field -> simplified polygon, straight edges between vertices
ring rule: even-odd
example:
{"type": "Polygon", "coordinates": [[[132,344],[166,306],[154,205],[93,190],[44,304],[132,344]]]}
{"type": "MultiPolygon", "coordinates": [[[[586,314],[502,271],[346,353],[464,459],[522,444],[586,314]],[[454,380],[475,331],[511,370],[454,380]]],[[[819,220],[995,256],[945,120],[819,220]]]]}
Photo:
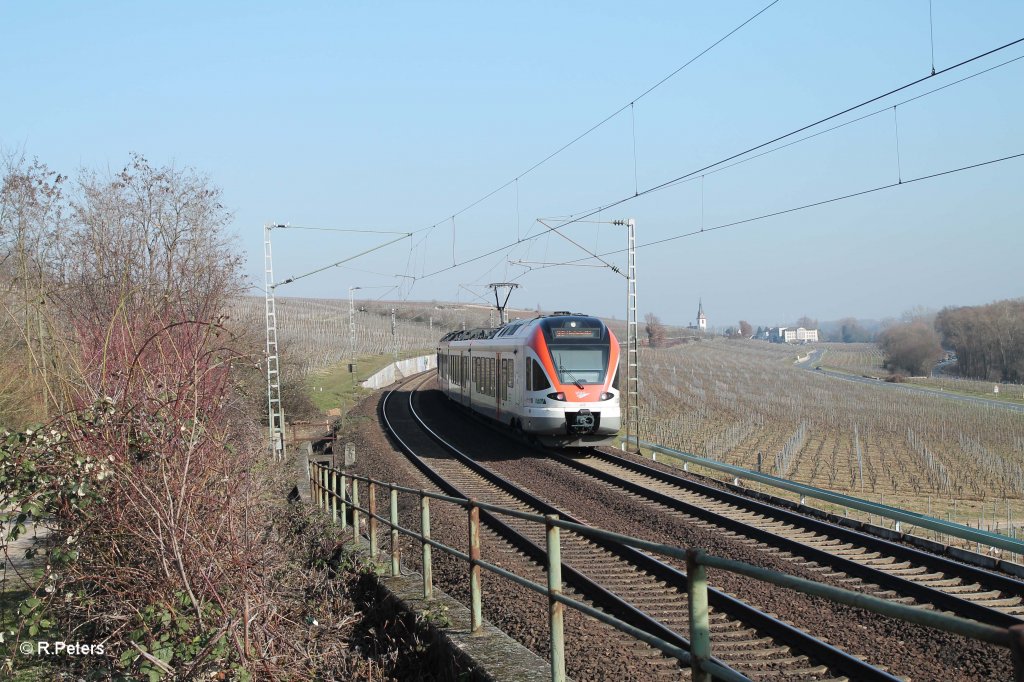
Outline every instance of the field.
{"type": "MultiPolygon", "coordinates": [[[[759,453],[762,471],[808,484],[1001,531],[1024,520],[1024,415],[999,408],[957,402],[941,396],[912,394],[890,384],[855,384],[794,366],[795,357],[811,348],[717,339],[660,350],[643,350],[641,358],[641,438],[743,467],[757,469],[759,453]]],[[[828,348],[823,361],[855,374],[869,374],[877,356],[869,344],[820,344],[828,348]]]]}
{"type": "MultiPolygon", "coordinates": [[[[858,375],[885,378],[891,374],[883,365],[884,353],[873,343],[821,343],[814,346],[825,350],[820,363],[823,367],[858,375]]],[[[948,392],[981,397],[1007,402],[1021,402],[1024,398],[1024,386],[966,379],[944,374],[935,376],[923,377],[908,377],[905,381],[921,387],[943,392],[948,392]],[[999,391],[993,392],[998,385],[999,391]]]]}
{"type": "MultiPolygon", "coordinates": [[[[400,355],[407,355],[414,351],[430,352],[444,333],[457,329],[491,326],[496,318],[493,309],[482,305],[403,301],[397,302],[356,300],[354,316],[356,332],[354,347],[350,341],[348,300],[277,297],[278,338],[281,355],[300,360],[308,372],[325,370],[354,358],[391,354],[395,346],[400,355]],[[391,310],[394,306],[396,310],[396,328],[393,346],[391,328],[391,310]]],[[[236,300],[230,315],[245,326],[265,330],[265,300],[260,297],[245,297],[236,300]]],[[[510,311],[510,317],[534,316],[534,311],[510,311]]]]}
{"type": "Polygon", "coordinates": [[[859,375],[885,377],[889,372],[883,367],[884,355],[877,345],[870,343],[820,343],[813,346],[825,350],[820,364],[825,367],[859,375]]]}
{"type": "MultiPolygon", "coordinates": [[[[909,393],[889,384],[855,384],[794,366],[795,359],[815,348],[825,348],[822,365],[857,375],[885,376],[880,351],[872,344],[821,344],[797,347],[753,341],[712,338],[663,349],[641,348],[641,438],[750,469],[757,469],[793,480],[993,530],[1024,526],[1024,415],[999,408],[956,402],[939,392],[990,393],[991,384],[942,378],[922,382],[936,390],[936,395],[909,393]]],[[[357,301],[355,347],[349,347],[348,301],[278,298],[277,305],[282,358],[299,358],[308,384],[320,409],[349,401],[347,362],[354,357],[359,360],[359,378],[386,362],[392,351],[390,307],[396,306],[396,346],[401,356],[430,352],[443,332],[490,325],[494,319],[493,310],[481,305],[357,301]]],[[[263,298],[241,299],[232,314],[261,330],[264,325],[263,298]]],[[[1022,391],[1020,387],[1005,387],[1000,396],[1011,400],[1022,391]]],[[[531,317],[535,311],[514,311],[510,317],[531,317]]]]}
{"type": "MultiPolygon", "coordinates": [[[[277,297],[276,302],[279,345],[285,379],[289,372],[298,372],[316,408],[325,412],[331,409],[347,410],[359,397],[370,392],[355,385],[391,362],[395,351],[402,358],[431,353],[444,333],[457,329],[491,326],[496,318],[493,309],[482,305],[427,302],[399,302],[355,300],[354,305],[355,335],[352,345],[349,324],[349,302],[336,299],[310,299],[277,297]],[[391,331],[391,310],[394,306],[396,319],[394,340],[391,331]],[[349,373],[347,364],[356,360],[356,378],[349,373]]],[[[265,300],[261,297],[247,297],[234,300],[229,315],[239,325],[255,332],[263,340],[265,331],[265,300]]],[[[509,310],[510,317],[533,317],[535,311],[509,310]]]]}

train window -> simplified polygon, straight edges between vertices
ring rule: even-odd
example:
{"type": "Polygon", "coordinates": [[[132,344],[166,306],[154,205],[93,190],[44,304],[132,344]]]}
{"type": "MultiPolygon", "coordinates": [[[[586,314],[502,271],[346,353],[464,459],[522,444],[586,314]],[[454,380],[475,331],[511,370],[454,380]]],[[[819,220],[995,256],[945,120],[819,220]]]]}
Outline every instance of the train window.
{"type": "Polygon", "coordinates": [[[503,358],[500,362],[500,371],[498,379],[499,381],[499,390],[502,400],[507,400],[507,387],[508,365],[508,360],[503,358]]]}
{"type": "Polygon", "coordinates": [[[532,377],[532,390],[536,391],[543,390],[550,388],[550,384],[540,364],[531,359],[532,377]]]}

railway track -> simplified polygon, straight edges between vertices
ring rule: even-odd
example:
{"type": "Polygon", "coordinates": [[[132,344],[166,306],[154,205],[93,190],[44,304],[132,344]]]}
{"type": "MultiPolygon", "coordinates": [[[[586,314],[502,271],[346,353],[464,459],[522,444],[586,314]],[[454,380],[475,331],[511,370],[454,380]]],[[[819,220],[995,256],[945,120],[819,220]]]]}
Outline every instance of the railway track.
{"type": "MultiPolygon", "coordinates": [[[[570,533],[562,534],[563,577],[568,586],[603,610],[684,648],[689,644],[680,633],[687,632],[686,575],[679,569],[636,550],[605,544],[570,533]]],[[[894,680],[893,675],[719,591],[710,592],[713,651],[717,661],[751,679],[894,680]]],[[[412,379],[408,400],[399,401],[392,391],[383,398],[380,410],[382,421],[410,458],[435,484],[452,494],[538,514],[558,513],[561,518],[582,523],[564,510],[553,506],[471,459],[430,428],[416,413],[416,390],[429,376],[412,379]],[[423,432],[429,434],[435,448],[424,445],[423,432]]],[[[481,514],[485,521],[535,562],[543,563],[544,528],[514,519],[500,520],[481,514]]]]}
{"type": "Polygon", "coordinates": [[[714,528],[752,546],[841,581],[845,587],[890,600],[936,608],[996,626],[1007,627],[1024,623],[1024,584],[1012,578],[794,512],[606,452],[592,450],[585,459],[547,452],[547,456],[605,485],[611,485],[648,503],[654,513],[671,514],[686,522],[714,528]]]}

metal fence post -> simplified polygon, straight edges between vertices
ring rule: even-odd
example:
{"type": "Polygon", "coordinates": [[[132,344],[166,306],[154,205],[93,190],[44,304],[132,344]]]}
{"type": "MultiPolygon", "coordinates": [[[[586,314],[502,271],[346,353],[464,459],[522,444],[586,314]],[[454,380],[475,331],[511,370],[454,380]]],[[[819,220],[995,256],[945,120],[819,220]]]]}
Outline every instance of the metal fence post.
{"type": "Polygon", "coordinates": [[[358,542],[360,535],[360,507],[358,479],[353,476],[352,479],[352,508],[353,530],[353,537],[354,541],[358,542]]]}
{"type": "Polygon", "coordinates": [[[329,496],[332,519],[333,524],[337,524],[338,516],[337,480],[338,481],[336,470],[332,469],[328,469],[329,485],[329,496]]]}
{"type": "Polygon", "coordinates": [[[346,499],[347,491],[347,477],[345,473],[341,471],[340,476],[340,488],[339,492],[340,498],[341,525],[342,532],[347,529],[348,522],[347,518],[348,508],[347,510],[348,504],[346,499]]]}
{"type": "Polygon", "coordinates": [[[325,514],[326,515],[330,513],[331,505],[331,470],[329,465],[325,465],[322,470],[323,474],[323,482],[324,502],[323,506],[325,514]]]}
{"type": "Polygon", "coordinates": [[[557,514],[545,515],[549,521],[546,525],[547,529],[548,582],[549,604],[549,619],[551,658],[551,676],[552,682],[564,682],[566,678],[563,623],[565,606],[553,598],[555,595],[562,596],[562,584],[560,550],[560,528],[549,522],[558,519],[557,514]]]}
{"type": "Polygon", "coordinates": [[[398,492],[393,486],[393,484],[389,484],[390,500],[390,519],[391,531],[390,535],[391,543],[391,566],[392,576],[396,576],[400,575],[400,554],[399,537],[398,492]]]}
{"type": "Polygon", "coordinates": [[[1014,679],[1018,682],[1024,682],[1024,625],[1014,625],[1008,628],[1010,648],[1014,669],[1014,679]]]}
{"type": "Polygon", "coordinates": [[[319,464],[314,461],[311,471],[311,499],[318,508],[320,504],[320,489],[319,485],[320,475],[319,464]]]}
{"type": "Polygon", "coordinates": [[[469,500],[469,547],[470,569],[471,607],[471,632],[475,633],[479,631],[482,625],[481,568],[478,564],[481,557],[479,508],[473,500],[469,500]]]}
{"type": "Polygon", "coordinates": [[[377,522],[376,487],[375,483],[371,480],[368,485],[368,516],[370,553],[371,559],[376,559],[378,555],[377,536],[377,522]]]}
{"type": "Polygon", "coordinates": [[[326,510],[327,502],[327,493],[326,478],[327,476],[326,467],[319,465],[319,480],[320,502],[320,507],[322,510],[326,510]]]}
{"type": "Polygon", "coordinates": [[[432,599],[432,568],[431,545],[427,542],[430,538],[430,522],[429,499],[421,489],[421,534],[423,539],[422,554],[423,594],[424,599],[432,599]]]}
{"type": "Polygon", "coordinates": [[[331,472],[329,465],[325,465],[322,470],[323,472],[323,483],[324,505],[325,513],[329,512],[331,500],[330,476],[331,472]]]}
{"type": "Polygon", "coordinates": [[[687,551],[688,599],[692,665],[692,681],[697,682],[712,682],[711,674],[703,670],[702,663],[710,660],[710,640],[706,567],[698,563],[697,552],[687,551]]]}

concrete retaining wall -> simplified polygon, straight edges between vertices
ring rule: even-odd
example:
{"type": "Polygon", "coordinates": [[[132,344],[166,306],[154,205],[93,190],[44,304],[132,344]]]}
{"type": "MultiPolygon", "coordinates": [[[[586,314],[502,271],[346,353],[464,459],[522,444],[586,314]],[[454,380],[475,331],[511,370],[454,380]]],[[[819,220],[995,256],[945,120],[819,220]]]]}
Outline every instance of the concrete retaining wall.
{"type": "Polygon", "coordinates": [[[436,368],[436,355],[432,354],[403,360],[389,365],[362,382],[361,385],[368,388],[377,389],[390,385],[401,379],[414,374],[436,368]]]}

